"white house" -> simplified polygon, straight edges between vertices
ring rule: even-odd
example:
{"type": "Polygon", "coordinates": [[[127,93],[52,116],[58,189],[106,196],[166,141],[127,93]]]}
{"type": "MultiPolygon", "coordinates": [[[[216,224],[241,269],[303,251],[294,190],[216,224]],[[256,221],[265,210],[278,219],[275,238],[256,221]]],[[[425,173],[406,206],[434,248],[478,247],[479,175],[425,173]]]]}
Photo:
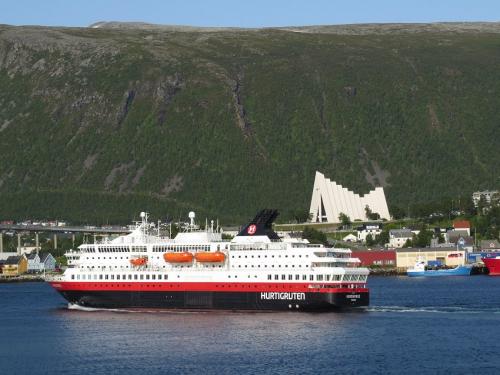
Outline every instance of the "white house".
{"type": "Polygon", "coordinates": [[[373,240],[374,238],[382,232],[382,229],[380,224],[366,224],[357,228],[357,240],[361,242],[366,242],[366,238],[369,234],[371,235],[373,240]]]}
{"type": "Polygon", "coordinates": [[[28,263],[28,272],[36,272],[51,271],[55,270],[56,262],[55,258],[49,253],[41,253],[33,252],[27,255],[28,263]]]}
{"type": "Polygon", "coordinates": [[[407,241],[407,240],[411,240],[413,237],[413,232],[409,229],[391,229],[389,232],[389,247],[396,248],[402,248],[407,241]]]}
{"type": "Polygon", "coordinates": [[[52,254],[48,253],[41,253],[40,256],[41,271],[54,271],[56,267],[56,261],[52,254]]]}
{"type": "Polygon", "coordinates": [[[341,239],[346,242],[354,242],[358,239],[357,238],[354,234],[351,233],[347,235],[341,239]]]}
{"type": "Polygon", "coordinates": [[[32,252],[28,254],[27,255],[27,259],[28,263],[27,270],[29,272],[39,272],[41,269],[40,257],[38,253],[36,252],[32,252]]]}

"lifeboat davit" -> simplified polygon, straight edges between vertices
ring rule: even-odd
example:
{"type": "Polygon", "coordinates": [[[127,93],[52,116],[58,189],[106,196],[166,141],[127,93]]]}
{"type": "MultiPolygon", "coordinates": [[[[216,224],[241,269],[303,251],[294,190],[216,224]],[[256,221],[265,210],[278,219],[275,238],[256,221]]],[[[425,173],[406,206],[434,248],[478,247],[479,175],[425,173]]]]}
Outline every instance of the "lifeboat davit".
{"type": "Polygon", "coordinates": [[[142,266],[147,264],[147,258],[145,257],[140,257],[138,258],[130,259],[130,263],[134,266],[142,266]]]}
{"type": "Polygon", "coordinates": [[[215,251],[217,252],[199,252],[195,254],[195,257],[196,261],[200,262],[209,263],[217,263],[224,262],[225,258],[225,254],[219,251],[215,251]]]}
{"type": "Polygon", "coordinates": [[[171,263],[188,263],[192,262],[194,257],[192,253],[188,252],[183,252],[177,253],[171,252],[173,253],[164,253],[163,256],[165,261],[171,263]]]}

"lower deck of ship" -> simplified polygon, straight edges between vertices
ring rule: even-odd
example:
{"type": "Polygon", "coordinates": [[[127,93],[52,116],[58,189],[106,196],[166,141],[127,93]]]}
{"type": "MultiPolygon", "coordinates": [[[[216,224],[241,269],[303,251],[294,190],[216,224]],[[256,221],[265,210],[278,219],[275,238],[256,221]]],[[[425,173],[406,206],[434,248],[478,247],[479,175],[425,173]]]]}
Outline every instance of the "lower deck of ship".
{"type": "Polygon", "coordinates": [[[342,308],[364,307],[369,305],[369,294],[367,290],[362,291],[338,292],[332,293],[314,292],[225,292],[199,291],[195,292],[189,291],[174,292],[142,291],[101,291],[65,290],[60,292],[68,302],[84,307],[103,308],[143,308],[204,310],[209,309],[232,310],[331,310],[342,308]]]}

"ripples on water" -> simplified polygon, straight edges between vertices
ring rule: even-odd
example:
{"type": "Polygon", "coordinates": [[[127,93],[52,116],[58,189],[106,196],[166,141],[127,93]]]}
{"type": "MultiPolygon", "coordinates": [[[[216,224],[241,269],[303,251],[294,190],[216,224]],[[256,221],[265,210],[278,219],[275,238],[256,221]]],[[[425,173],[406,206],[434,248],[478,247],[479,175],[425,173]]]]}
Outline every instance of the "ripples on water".
{"type": "Polygon", "coordinates": [[[146,310],[68,308],[67,303],[47,285],[39,283],[9,285],[0,284],[0,363],[2,368],[15,374],[106,373],[134,374],[139,373],[271,374],[280,373],[294,374],[341,373],[371,374],[404,373],[500,373],[500,278],[477,276],[438,279],[370,278],[372,302],[369,308],[359,313],[241,312],[181,312],[146,310]]]}

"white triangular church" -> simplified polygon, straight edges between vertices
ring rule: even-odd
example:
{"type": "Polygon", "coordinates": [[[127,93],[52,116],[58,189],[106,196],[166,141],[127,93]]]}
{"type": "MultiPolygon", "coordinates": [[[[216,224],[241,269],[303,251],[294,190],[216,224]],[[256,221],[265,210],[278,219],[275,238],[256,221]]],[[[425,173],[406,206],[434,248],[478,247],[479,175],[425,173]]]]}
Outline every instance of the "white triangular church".
{"type": "Polygon", "coordinates": [[[389,220],[390,216],[383,188],[378,187],[363,196],[355,193],[327,178],[321,173],[316,171],[315,179],[311,202],[310,211],[312,222],[327,222],[336,223],[340,222],[339,217],[340,213],[344,213],[349,217],[351,221],[358,220],[366,221],[370,219],[366,215],[366,206],[368,206],[373,213],[378,213],[381,219],[385,219],[389,220]]]}

